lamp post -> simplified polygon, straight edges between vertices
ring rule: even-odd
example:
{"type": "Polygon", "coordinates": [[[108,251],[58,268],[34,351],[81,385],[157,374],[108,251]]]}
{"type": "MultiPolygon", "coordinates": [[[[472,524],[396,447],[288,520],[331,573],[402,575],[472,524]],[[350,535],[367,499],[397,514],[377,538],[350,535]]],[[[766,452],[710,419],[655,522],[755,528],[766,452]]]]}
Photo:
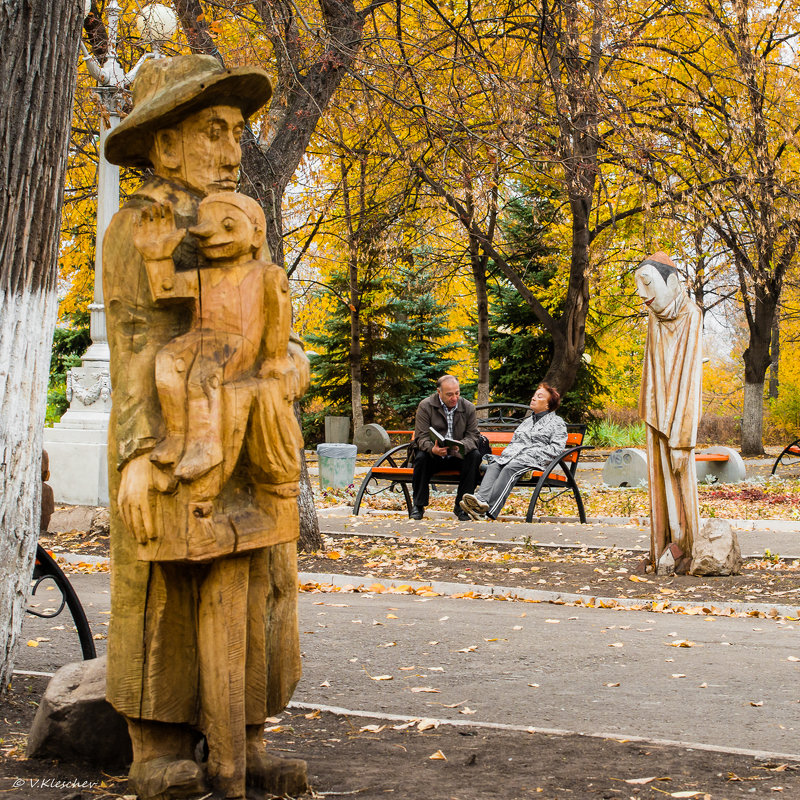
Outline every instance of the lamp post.
{"type": "MultiPolygon", "coordinates": [[[[128,72],[117,59],[117,36],[122,12],[118,0],[109,0],[106,5],[108,47],[106,60],[101,66],[82,42],[82,50],[89,73],[96,82],[94,89],[103,109],[100,120],[94,289],[92,302],[89,306],[91,344],[82,357],[81,366],[68,370],[66,382],[69,407],[59,423],[45,431],[45,446],[50,457],[51,482],[58,501],[79,504],[104,505],[108,502],[106,444],[111,403],[108,341],[102,284],[102,241],[111,219],[119,208],[119,167],[106,161],[103,148],[108,134],[119,124],[126,91],[133,81],[141,65],[148,59],[162,57],[161,47],[176,31],[176,18],[172,9],[160,3],[147,4],[136,16],[135,23],[140,36],[151,45],[152,51],[145,53],[128,72]]],[[[89,12],[90,0],[85,1],[85,10],[89,12]]]]}

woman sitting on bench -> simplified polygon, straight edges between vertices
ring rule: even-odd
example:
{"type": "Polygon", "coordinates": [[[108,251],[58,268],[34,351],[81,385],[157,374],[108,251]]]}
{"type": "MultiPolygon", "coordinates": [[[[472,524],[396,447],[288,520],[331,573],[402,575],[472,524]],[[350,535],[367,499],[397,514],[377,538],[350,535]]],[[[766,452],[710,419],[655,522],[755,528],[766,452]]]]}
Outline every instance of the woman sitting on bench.
{"type": "Polygon", "coordinates": [[[459,506],[474,520],[485,518],[496,519],[502,509],[509,494],[522,475],[530,470],[542,470],[563,451],[567,440],[567,429],[564,421],[554,413],[560,403],[560,393],[553,387],[541,382],[530,401],[531,414],[517,427],[510,442],[499,456],[489,456],[490,462],[479,488],[475,494],[465,494],[459,506]]]}

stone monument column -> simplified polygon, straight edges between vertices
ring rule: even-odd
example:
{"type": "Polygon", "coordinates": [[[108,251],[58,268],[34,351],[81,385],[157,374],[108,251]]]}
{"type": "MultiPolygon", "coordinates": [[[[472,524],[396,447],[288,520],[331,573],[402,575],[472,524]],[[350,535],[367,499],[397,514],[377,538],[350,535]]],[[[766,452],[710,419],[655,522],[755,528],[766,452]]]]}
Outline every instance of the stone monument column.
{"type": "Polygon", "coordinates": [[[136,18],[136,27],[153,48],[153,52],[145,54],[127,74],[119,63],[116,54],[116,36],[121,9],[117,0],[110,0],[106,5],[109,44],[107,58],[102,67],[83,49],[89,71],[98,84],[94,90],[104,110],[100,120],[95,266],[93,301],[89,304],[91,345],[83,355],[81,366],[69,370],[66,379],[66,393],[70,406],[59,422],[44,431],[44,446],[50,457],[53,489],[57,502],[86,505],[108,505],[107,446],[109,419],[111,407],[111,383],[109,367],[109,350],[102,282],[102,241],[112,217],[119,209],[119,167],[106,161],[104,151],[106,138],[119,124],[126,90],[145,60],[160,57],[159,43],[172,37],[177,23],[170,9],[158,3],[145,6],[136,18]]]}

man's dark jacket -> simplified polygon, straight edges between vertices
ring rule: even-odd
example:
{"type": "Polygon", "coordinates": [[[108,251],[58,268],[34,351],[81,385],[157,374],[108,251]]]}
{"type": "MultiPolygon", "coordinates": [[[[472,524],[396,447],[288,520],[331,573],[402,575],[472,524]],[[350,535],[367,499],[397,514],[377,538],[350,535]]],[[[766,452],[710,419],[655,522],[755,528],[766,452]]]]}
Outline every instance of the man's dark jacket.
{"type": "MultiPolygon", "coordinates": [[[[444,436],[447,432],[447,420],[438,392],[423,400],[419,405],[416,414],[414,441],[416,448],[430,454],[433,446],[428,430],[431,426],[444,436]]],[[[456,410],[453,417],[452,439],[464,441],[466,452],[477,448],[479,435],[475,405],[463,398],[459,398],[456,410]]]]}

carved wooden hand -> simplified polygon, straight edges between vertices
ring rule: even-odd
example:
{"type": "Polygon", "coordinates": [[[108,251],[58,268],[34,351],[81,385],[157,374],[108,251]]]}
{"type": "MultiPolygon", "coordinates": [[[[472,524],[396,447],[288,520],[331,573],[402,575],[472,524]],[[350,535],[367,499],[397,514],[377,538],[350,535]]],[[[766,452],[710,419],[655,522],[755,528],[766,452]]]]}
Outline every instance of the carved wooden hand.
{"type": "Polygon", "coordinates": [[[148,539],[153,539],[157,536],[153,521],[149,497],[149,492],[151,485],[152,464],[149,458],[149,453],[132,458],[122,469],[118,500],[121,515],[126,526],[140,544],[146,543],[148,539]]]}
{"type": "Polygon", "coordinates": [[[158,203],[143,209],[134,223],[133,239],[136,247],[146,261],[158,261],[171,258],[173,252],[185,236],[186,231],[177,228],[174,219],[173,209],[169,203],[158,203]]]}

